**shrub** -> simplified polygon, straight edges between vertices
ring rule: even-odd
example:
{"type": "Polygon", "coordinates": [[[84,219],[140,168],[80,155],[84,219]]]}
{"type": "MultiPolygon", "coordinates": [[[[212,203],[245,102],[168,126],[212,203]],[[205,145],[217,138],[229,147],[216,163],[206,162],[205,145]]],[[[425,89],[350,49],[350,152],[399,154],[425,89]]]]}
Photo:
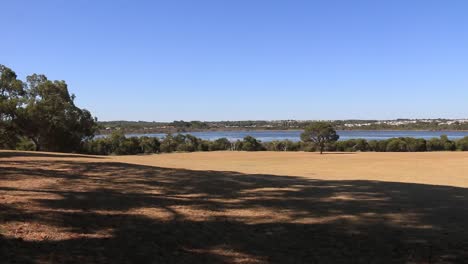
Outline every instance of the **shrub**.
{"type": "Polygon", "coordinates": [[[457,147],[455,142],[448,139],[447,135],[441,135],[440,138],[433,138],[428,141],[427,142],[427,150],[430,151],[442,151],[440,150],[452,151],[456,149],[456,147],[457,147]]]}
{"type": "Polygon", "coordinates": [[[97,139],[91,140],[83,142],[83,147],[82,147],[84,152],[89,154],[106,155],[110,155],[112,151],[112,147],[109,140],[106,138],[99,138],[97,139]]]}
{"type": "Polygon", "coordinates": [[[33,151],[37,148],[36,147],[32,141],[22,136],[16,144],[16,149],[18,150],[29,151],[33,151]]]}
{"type": "Polygon", "coordinates": [[[221,138],[214,140],[209,146],[209,150],[212,151],[223,150],[227,150],[231,148],[231,142],[226,138],[221,138]]]}
{"type": "Polygon", "coordinates": [[[199,143],[198,150],[201,151],[210,151],[211,143],[211,141],[207,140],[201,140],[200,145],[199,143]]]}
{"type": "Polygon", "coordinates": [[[163,152],[170,153],[176,151],[178,143],[177,145],[177,143],[172,135],[173,134],[168,134],[162,141],[160,145],[160,151],[163,152]]]}
{"type": "Polygon", "coordinates": [[[245,151],[259,151],[264,150],[264,149],[260,141],[259,141],[255,138],[251,136],[247,136],[243,139],[242,146],[242,150],[245,151]]]}
{"type": "Polygon", "coordinates": [[[417,138],[410,138],[408,137],[403,139],[407,142],[407,151],[414,152],[420,152],[425,151],[427,150],[426,141],[425,139],[417,138]]]}
{"type": "Polygon", "coordinates": [[[118,148],[114,150],[114,154],[123,155],[133,155],[138,154],[143,152],[141,146],[140,148],[140,143],[139,138],[135,137],[131,137],[129,138],[125,138],[121,141],[119,146],[118,148]]]}
{"type": "Polygon", "coordinates": [[[427,150],[430,151],[439,151],[444,150],[444,143],[440,140],[442,139],[437,138],[433,138],[429,140],[428,140],[426,144],[427,146],[427,150]]]}
{"type": "Polygon", "coordinates": [[[468,136],[465,136],[465,137],[457,141],[456,142],[456,146],[458,150],[464,151],[468,151],[468,136]]]}
{"type": "Polygon", "coordinates": [[[386,151],[389,152],[403,152],[407,151],[407,144],[403,139],[399,138],[391,138],[393,139],[389,139],[386,147],[386,151]]]}
{"type": "Polygon", "coordinates": [[[302,142],[301,145],[301,149],[306,152],[315,152],[317,149],[315,144],[310,142],[302,142]]]}
{"type": "Polygon", "coordinates": [[[272,151],[298,151],[300,148],[300,142],[293,142],[289,140],[285,140],[279,141],[280,140],[276,140],[274,141],[263,143],[263,147],[265,150],[272,151]]]}
{"type": "Polygon", "coordinates": [[[243,141],[239,140],[237,140],[233,145],[233,150],[237,150],[238,151],[242,150],[243,146],[243,141]]]}
{"type": "Polygon", "coordinates": [[[160,146],[161,144],[158,138],[154,137],[150,137],[144,136],[139,138],[140,142],[140,147],[144,154],[145,153],[159,153],[160,151],[160,146]]]}
{"type": "Polygon", "coordinates": [[[338,141],[336,144],[336,150],[339,151],[345,151],[349,152],[358,151],[365,151],[369,150],[369,145],[366,139],[350,139],[348,140],[338,141]]]}

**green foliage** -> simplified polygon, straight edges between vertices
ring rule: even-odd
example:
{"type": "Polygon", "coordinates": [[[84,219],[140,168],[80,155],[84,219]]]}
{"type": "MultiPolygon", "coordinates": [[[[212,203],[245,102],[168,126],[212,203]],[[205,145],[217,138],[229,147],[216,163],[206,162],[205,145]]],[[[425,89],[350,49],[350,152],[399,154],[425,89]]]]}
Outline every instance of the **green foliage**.
{"type": "Polygon", "coordinates": [[[301,150],[305,151],[306,152],[313,152],[317,151],[317,145],[313,143],[309,142],[302,142],[301,145],[301,150]]]}
{"type": "Polygon", "coordinates": [[[163,152],[168,152],[168,153],[177,151],[184,152],[205,151],[209,150],[209,146],[206,145],[206,142],[204,142],[201,139],[189,134],[183,135],[185,134],[178,134],[174,137],[172,134],[168,134],[162,141],[160,145],[160,151],[163,152]]]}
{"type": "Polygon", "coordinates": [[[15,72],[3,65],[0,65],[0,148],[14,149],[19,140],[20,130],[17,124],[18,110],[25,99],[23,97],[25,93],[23,82],[17,79],[17,76],[15,72]]]}
{"type": "Polygon", "coordinates": [[[352,139],[348,140],[342,141],[337,141],[335,145],[335,150],[338,151],[354,152],[355,151],[368,151],[369,149],[369,143],[364,139],[352,139]]]}
{"type": "Polygon", "coordinates": [[[450,151],[456,150],[456,143],[453,141],[449,140],[447,135],[441,135],[440,138],[443,144],[444,148],[445,149],[443,150],[450,151]]]}
{"type": "Polygon", "coordinates": [[[393,139],[389,139],[386,147],[386,151],[389,152],[405,152],[408,150],[407,145],[407,144],[403,139],[399,138],[391,138],[393,139]]]}
{"type": "Polygon", "coordinates": [[[242,150],[243,146],[243,141],[239,140],[235,141],[237,142],[234,142],[233,146],[233,150],[237,150],[238,151],[242,150]]]}
{"type": "Polygon", "coordinates": [[[140,146],[139,138],[135,137],[131,137],[129,138],[125,138],[121,143],[118,149],[114,150],[114,153],[119,155],[128,154],[133,155],[138,154],[143,152],[140,146]]]}
{"type": "Polygon", "coordinates": [[[284,151],[298,151],[300,150],[302,146],[301,147],[301,142],[295,142],[288,140],[284,140],[282,144],[283,144],[284,148],[284,151]]]}
{"type": "Polygon", "coordinates": [[[161,143],[158,138],[154,137],[150,137],[144,136],[142,137],[140,137],[140,147],[143,153],[159,153],[160,151],[160,147],[161,143]]]}
{"type": "Polygon", "coordinates": [[[199,150],[202,140],[189,134],[185,135],[181,134],[177,134],[174,138],[174,140],[177,146],[176,145],[176,149],[177,151],[186,152],[193,152],[199,150]]]}
{"type": "Polygon", "coordinates": [[[427,150],[430,151],[437,151],[444,150],[444,146],[442,141],[440,139],[436,138],[433,138],[427,141],[427,150]]]}
{"type": "Polygon", "coordinates": [[[108,155],[112,153],[113,151],[113,147],[110,140],[107,138],[99,138],[97,139],[89,140],[84,142],[83,145],[82,149],[85,153],[101,155],[108,155]]]}
{"type": "Polygon", "coordinates": [[[442,151],[440,150],[452,151],[456,149],[457,147],[455,142],[448,139],[449,138],[445,135],[441,135],[440,138],[433,138],[428,141],[427,142],[427,150],[430,151],[442,151]]]}
{"type": "Polygon", "coordinates": [[[44,76],[35,74],[27,77],[29,88],[27,102],[24,109],[21,114],[21,126],[26,135],[35,143],[38,150],[69,152],[79,150],[82,141],[93,137],[96,130],[96,125],[95,120],[87,110],[76,107],[74,103],[74,96],[69,94],[67,84],[63,81],[50,81],[44,76]]]}
{"type": "Polygon", "coordinates": [[[457,149],[461,151],[468,151],[468,136],[465,137],[457,141],[456,144],[457,149]]]}
{"type": "Polygon", "coordinates": [[[299,142],[293,142],[289,140],[283,140],[281,141],[276,141],[266,142],[263,144],[265,149],[269,151],[296,151],[300,150],[301,146],[301,143],[299,142]]]}
{"type": "Polygon", "coordinates": [[[403,139],[406,143],[407,151],[412,152],[419,152],[426,151],[427,149],[427,144],[425,139],[417,138],[413,138],[407,137],[403,139]]]}
{"type": "Polygon", "coordinates": [[[304,142],[313,142],[319,149],[321,154],[322,154],[327,144],[334,143],[340,138],[331,124],[326,122],[313,122],[305,128],[304,132],[301,135],[301,140],[304,142]]]}
{"type": "Polygon", "coordinates": [[[251,136],[247,136],[243,138],[241,150],[246,151],[259,151],[264,150],[264,148],[260,141],[251,136]]]}
{"type": "Polygon", "coordinates": [[[211,145],[211,141],[207,140],[201,140],[201,141],[198,148],[199,151],[210,151],[211,145]]]}
{"type": "MultiPolygon", "coordinates": [[[[159,153],[182,152],[226,150],[249,151],[260,151],[264,150],[273,151],[314,151],[318,150],[317,145],[313,142],[293,142],[288,140],[267,142],[263,143],[250,136],[232,143],[227,138],[222,138],[212,141],[200,139],[191,135],[181,134],[172,135],[168,134],[161,142],[158,138],[146,137],[136,137],[126,138],[122,132],[118,131],[104,138],[85,141],[83,149],[86,153],[106,155],[112,154],[127,155],[145,153],[159,153]]],[[[435,138],[427,141],[420,138],[392,138],[385,140],[377,140],[353,139],[329,143],[325,148],[329,151],[344,151],[349,152],[364,151],[387,152],[412,152],[444,150],[455,150],[453,146],[460,150],[468,150],[468,137],[456,141],[452,141],[443,136],[440,138],[435,138]]],[[[25,141],[22,145],[26,146],[25,149],[32,146],[25,141]]]]}
{"type": "Polygon", "coordinates": [[[178,145],[174,138],[172,134],[168,134],[162,141],[160,147],[161,152],[171,153],[172,152],[176,151],[178,145]]]}
{"type": "MultiPolygon", "coordinates": [[[[92,138],[97,128],[96,121],[88,110],[77,108],[74,103],[75,96],[69,94],[67,84],[63,81],[50,81],[43,75],[34,74],[27,77],[26,83],[16,79],[16,74],[10,69],[0,64],[0,148],[10,148],[16,146],[23,136],[33,142],[36,150],[67,152],[75,152],[80,150],[83,140],[88,140],[92,138]]],[[[24,148],[24,142],[21,142],[20,147],[24,148]]]]}
{"type": "Polygon", "coordinates": [[[378,150],[375,151],[381,152],[385,152],[387,148],[387,143],[388,145],[389,140],[379,140],[377,146],[378,150]]]}
{"type": "Polygon", "coordinates": [[[174,121],[171,125],[177,129],[177,131],[186,131],[192,129],[196,130],[201,129],[208,129],[209,127],[209,125],[207,123],[199,121],[194,121],[186,122],[182,120],[178,121],[174,121]]]}
{"type": "Polygon", "coordinates": [[[35,146],[33,142],[27,138],[23,137],[20,137],[16,145],[16,150],[28,151],[32,151],[35,150],[35,146]]]}
{"type": "Polygon", "coordinates": [[[226,138],[220,138],[215,140],[210,144],[209,145],[209,149],[210,151],[225,150],[229,150],[231,147],[231,142],[226,138]]]}

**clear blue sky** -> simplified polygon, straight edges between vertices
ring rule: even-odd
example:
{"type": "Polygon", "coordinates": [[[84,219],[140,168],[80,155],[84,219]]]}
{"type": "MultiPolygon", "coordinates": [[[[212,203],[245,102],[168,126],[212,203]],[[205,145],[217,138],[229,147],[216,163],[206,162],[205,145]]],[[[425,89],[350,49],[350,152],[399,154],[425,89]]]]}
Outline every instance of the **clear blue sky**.
{"type": "Polygon", "coordinates": [[[77,104],[90,110],[101,120],[147,120],[152,121],[195,120],[298,119],[347,119],[436,118],[468,118],[468,1],[392,0],[383,1],[335,0],[311,1],[238,0],[96,1],[32,1],[16,0],[1,2],[0,63],[11,67],[22,78],[33,73],[44,73],[51,79],[66,80],[71,91],[77,95],[77,104]]]}

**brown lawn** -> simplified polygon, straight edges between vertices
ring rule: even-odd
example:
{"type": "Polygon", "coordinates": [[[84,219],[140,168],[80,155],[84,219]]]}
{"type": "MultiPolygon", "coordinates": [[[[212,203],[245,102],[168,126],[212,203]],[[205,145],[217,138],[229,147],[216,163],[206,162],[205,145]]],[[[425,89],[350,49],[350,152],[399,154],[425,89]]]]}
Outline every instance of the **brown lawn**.
{"type": "Polygon", "coordinates": [[[339,153],[320,155],[315,153],[227,152],[193,153],[139,156],[99,157],[66,154],[0,151],[0,263],[459,263],[468,260],[468,152],[410,153],[339,153]]]}

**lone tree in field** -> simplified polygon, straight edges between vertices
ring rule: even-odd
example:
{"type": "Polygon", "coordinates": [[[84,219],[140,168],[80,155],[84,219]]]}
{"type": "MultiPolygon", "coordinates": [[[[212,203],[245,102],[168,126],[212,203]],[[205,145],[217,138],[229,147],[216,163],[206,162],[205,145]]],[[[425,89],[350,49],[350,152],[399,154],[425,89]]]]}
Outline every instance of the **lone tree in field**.
{"type": "Polygon", "coordinates": [[[301,135],[301,140],[305,142],[313,142],[319,149],[321,155],[325,147],[328,143],[336,142],[339,138],[335,130],[331,124],[326,122],[313,122],[305,128],[305,131],[301,135]]]}

